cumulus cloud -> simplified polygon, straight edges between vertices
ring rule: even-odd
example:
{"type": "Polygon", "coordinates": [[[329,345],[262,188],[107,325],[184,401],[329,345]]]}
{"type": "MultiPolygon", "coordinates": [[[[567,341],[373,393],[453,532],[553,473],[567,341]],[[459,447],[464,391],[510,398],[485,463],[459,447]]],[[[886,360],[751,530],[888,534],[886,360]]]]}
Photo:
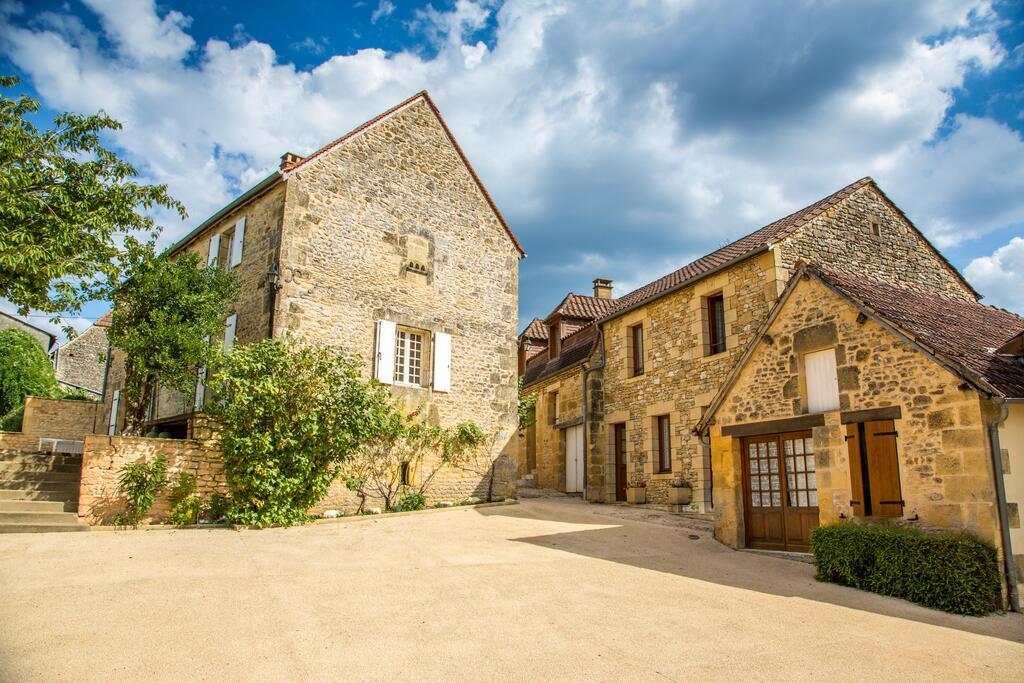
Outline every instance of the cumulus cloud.
{"type": "Polygon", "coordinates": [[[985,303],[1002,307],[1020,314],[1024,315],[1024,237],[1014,237],[1005,245],[1000,247],[991,255],[974,259],[965,270],[965,274],[975,286],[986,293],[985,303]]]}
{"type": "MultiPolygon", "coordinates": [[[[177,237],[275,167],[281,152],[306,153],[424,87],[429,90],[530,255],[522,270],[523,319],[557,302],[568,288],[585,289],[593,277],[613,277],[622,285],[638,285],[865,175],[873,175],[925,232],[943,246],[1024,221],[1024,144],[1017,133],[992,119],[948,114],[968,75],[990,73],[1012,58],[994,33],[1000,17],[983,1],[816,3],[758,0],[727,4],[669,0],[573,3],[565,0],[459,0],[447,10],[420,9],[408,27],[432,49],[395,52],[371,49],[327,57],[308,70],[283,61],[271,46],[258,41],[194,43],[186,16],[144,2],[123,13],[113,12],[114,0],[89,0],[103,27],[99,36],[66,14],[9,18],[0,28],[0,47],[31,79],[49,106],[84,111],[103,108],[126,123],[116,142],[149,180],[167,183],[192,213],[187,226],[168,220],[167,240],[177,237]]],[[[392,10],[385,0],[374,10],[378,20],[392,10]]]]}

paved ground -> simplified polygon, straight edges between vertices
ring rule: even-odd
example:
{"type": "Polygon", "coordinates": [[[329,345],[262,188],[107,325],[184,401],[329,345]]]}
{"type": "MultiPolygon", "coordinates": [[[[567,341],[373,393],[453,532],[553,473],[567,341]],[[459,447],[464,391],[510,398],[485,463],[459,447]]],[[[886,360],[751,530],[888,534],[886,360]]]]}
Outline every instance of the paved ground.
{"type": "Polygon", "coordinates": [[[813,581],[813,568],[805,563],[728,550],[706,537],[690,540],[691,529],[640,521],[621,511],[564,499],[547,499],[494,508],[456,510],[269,531],[164,531],[0,536],[0,680],[220,679],[227,680],[361,680],[713,679],[1020,679],[1024,657],[1024,623],[1018,614],[977,619],[953,617],[898,601],[813,581]]]}

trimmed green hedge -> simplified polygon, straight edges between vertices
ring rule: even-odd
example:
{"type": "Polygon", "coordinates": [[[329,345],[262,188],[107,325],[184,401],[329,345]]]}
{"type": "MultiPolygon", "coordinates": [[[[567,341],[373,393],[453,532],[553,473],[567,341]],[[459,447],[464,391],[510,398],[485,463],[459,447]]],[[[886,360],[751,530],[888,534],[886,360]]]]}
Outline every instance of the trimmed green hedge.
{"type": "Polygon", "coordinates": [[[929,607],[957,614],[982,615],[1001,609],[1001,579],[995,547],[967,533],[929,534],[909,529],[848,523],[820,526],[812,532],[811,542],[816,561],[818,579],[904,599],[929,607]]]}

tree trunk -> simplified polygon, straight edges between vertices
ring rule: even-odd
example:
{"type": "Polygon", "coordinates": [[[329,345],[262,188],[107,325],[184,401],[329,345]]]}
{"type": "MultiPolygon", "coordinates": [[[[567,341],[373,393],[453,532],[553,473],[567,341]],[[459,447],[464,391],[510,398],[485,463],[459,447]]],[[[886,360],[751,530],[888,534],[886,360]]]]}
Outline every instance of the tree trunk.
{"type": "Polygon", "coordinates": [[[125,422],[124,435],[139,436],[144,435],[145,424],[147,419],[148,408],[152,400],[153,392],[155,387],[151,376],[141,376],[133,363],[127,362],[126,367],[125,383],[122,395],[126,401],[125,422]]]}

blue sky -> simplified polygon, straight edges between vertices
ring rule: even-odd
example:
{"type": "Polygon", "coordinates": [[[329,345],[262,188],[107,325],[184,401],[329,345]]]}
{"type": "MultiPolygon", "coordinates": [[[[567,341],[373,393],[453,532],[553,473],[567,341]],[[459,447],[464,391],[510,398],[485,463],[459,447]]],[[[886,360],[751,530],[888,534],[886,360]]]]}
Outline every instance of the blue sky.
{"type": "MultiPolygon", "coordinates": [[[[568,290],[587,292],[594,277],[611,277],[622,294],[859,178],[870,174],[993,304],[1024,311],[1024,3],[975,0],[820,2],[765,0],[708,3],[689,0],[533,0],[434,2],[238,2],[93,0],[0,2],[0,72],[17,74],[46,107],[41,119],[61,109],[88,112],[103,108],[126,125],[109,140],[149,181],[166,183],[190,211],[186,222],[162,214],[165,242],[179,237],[271,169],[285,150],[306,153],[421,89],[428,88],[529,255],[521,267],[521,324],[548,311],[568,290]]],[[[105,310],[99,303],[89,306],[78,326],[105,310]]]]}

